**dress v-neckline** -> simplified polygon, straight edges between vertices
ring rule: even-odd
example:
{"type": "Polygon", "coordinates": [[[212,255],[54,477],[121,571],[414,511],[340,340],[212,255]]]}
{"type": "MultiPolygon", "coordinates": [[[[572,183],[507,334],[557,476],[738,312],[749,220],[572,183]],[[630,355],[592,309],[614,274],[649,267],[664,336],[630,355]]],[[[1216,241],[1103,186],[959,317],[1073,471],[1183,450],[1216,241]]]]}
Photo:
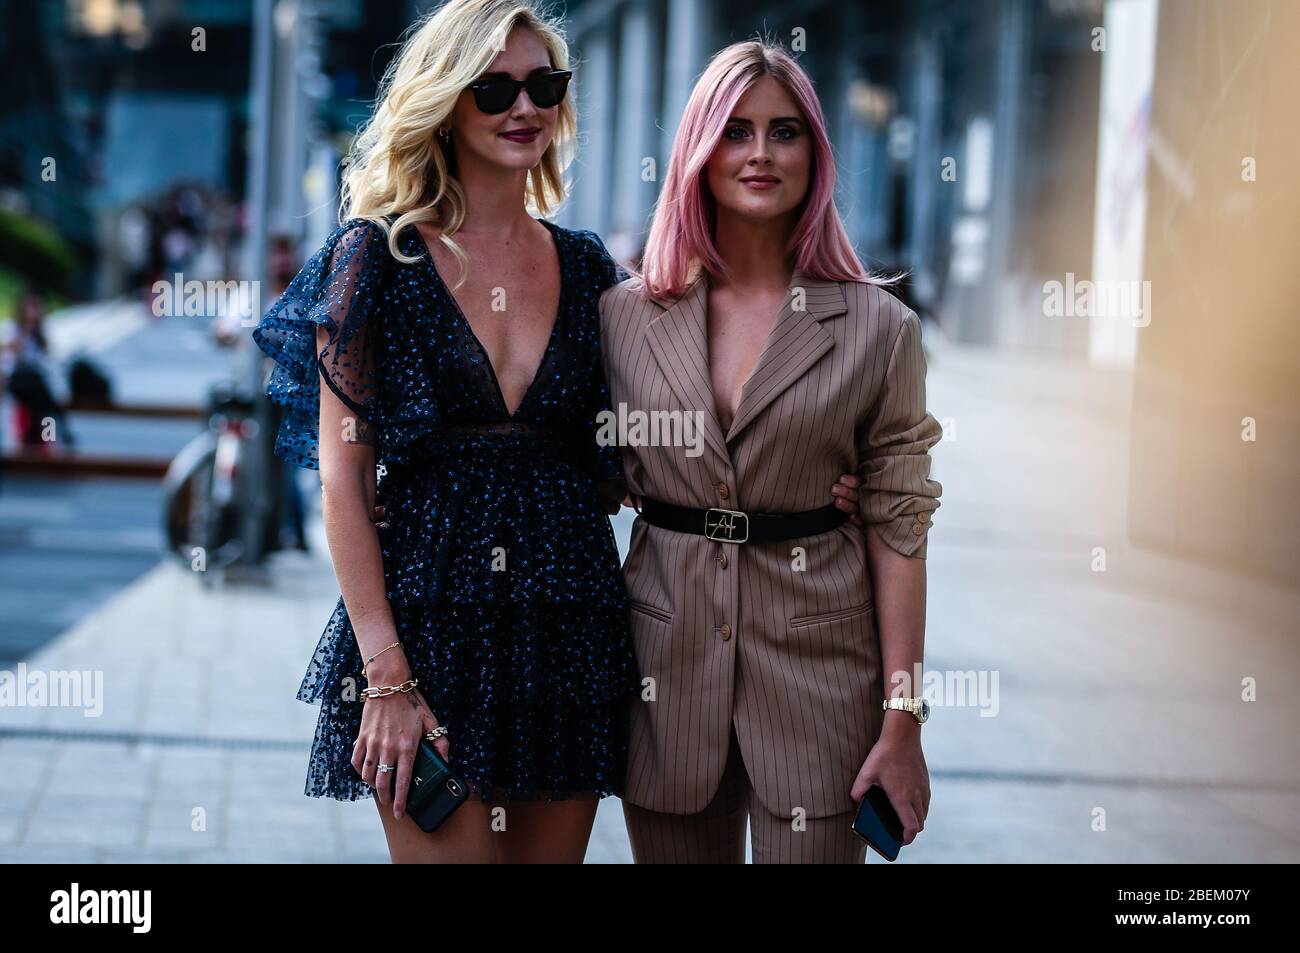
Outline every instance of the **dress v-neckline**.
{"type": "Polygon", "coordinates": [[[422,233],[413,224],[412,228],[424,252],[424,256],[434,277],[449,301],[452,309],[479,351],[483,361],[489,372],[500,409],[508,422],[515,422],[541,380],[544,371],[552,356],[561,320],[565,310],[567,287],[564,251],[558,227],[543,219],[534,217],[549,231],[555,248],[560,275],[560,285],[556,311],[542,356],[529,384],[514,411],[510,411],[496,370],[487,351],[464,312],[450,287],[442,277],[435,264],[431,250],[422,233]]]}

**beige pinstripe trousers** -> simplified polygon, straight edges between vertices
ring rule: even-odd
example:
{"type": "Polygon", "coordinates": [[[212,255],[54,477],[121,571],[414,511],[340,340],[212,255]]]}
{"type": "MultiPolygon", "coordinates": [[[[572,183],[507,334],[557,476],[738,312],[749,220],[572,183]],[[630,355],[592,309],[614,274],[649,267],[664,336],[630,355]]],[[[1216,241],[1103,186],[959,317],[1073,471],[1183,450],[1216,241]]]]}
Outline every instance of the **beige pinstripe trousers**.
{"type": "Polygon", "coordinates": [[[740,864],[745,862],[745,828],[749,820],[753,863],[863,864],[867,847],[850,829],[855,812],[816,818],[781,818],[768,811],[754,794],[733,729],[726,767],[714,798],[703,811],[693,814],[668,814],[645,809],[623,801],[624,813],[635,864],[740,864]]]}

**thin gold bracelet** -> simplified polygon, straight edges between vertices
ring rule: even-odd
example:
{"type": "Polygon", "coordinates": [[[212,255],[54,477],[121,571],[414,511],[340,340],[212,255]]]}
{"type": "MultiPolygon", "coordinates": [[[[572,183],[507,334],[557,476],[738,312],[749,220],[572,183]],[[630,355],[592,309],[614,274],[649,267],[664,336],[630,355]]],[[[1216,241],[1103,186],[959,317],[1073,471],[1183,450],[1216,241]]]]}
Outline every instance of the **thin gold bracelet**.
{"type": "Polygon", "coordinates": [[[369,664],[373,662],[378,656],[391,649],[401,645],[400,640],[389,645],[367,658],[361,671],[361,676],[366,677],[366,670],[369,664]]]}

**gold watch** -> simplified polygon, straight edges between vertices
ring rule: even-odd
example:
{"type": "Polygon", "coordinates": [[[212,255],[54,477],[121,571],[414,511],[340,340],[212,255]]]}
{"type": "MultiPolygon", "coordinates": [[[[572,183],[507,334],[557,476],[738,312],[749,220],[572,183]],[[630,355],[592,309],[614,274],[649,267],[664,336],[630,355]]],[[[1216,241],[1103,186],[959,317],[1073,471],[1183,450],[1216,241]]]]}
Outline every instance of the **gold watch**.
{"type": "Polygon", "coordinates": [[[918,724],[923,724],[928,720],[930,713],[930,705],[924,697],[914,697],[910,698],[890,698],[882,701],[882,710],[902,710],[911,713],[916,720],[918,724]]]}

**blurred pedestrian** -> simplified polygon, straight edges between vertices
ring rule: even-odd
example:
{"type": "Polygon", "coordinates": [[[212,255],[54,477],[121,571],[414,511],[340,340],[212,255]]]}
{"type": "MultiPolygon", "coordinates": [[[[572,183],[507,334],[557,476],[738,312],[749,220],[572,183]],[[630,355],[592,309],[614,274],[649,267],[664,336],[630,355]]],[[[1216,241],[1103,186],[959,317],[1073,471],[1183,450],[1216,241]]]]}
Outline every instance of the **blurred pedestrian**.
{"type": "MultiPolygon", "coordinates": [[[[267,424],[259,434],[272,476],[269,490],[278,496],[277,514],[279,518],[270,526],[276,536],[271,542],[274,548],[289,547],[303,551],[308,550],[305,528],[305,507],[299,482],[299,469],[293,463],[275,457],[274,447],[284,413],[283,408],[278,404],[268,401],[267,412],[267,424]]],[[[268,250],[268,277],[276,302],[286,290],[299,270],[300,264],[292,236],[279,234],[271,237],[268,250]]],[[[266,371],[264,377],[268,379],[273,372],[274,362],[271,358],[263,356],[266,371]]]]}
{"type": "MultiPolygon", "coordinates": [[[[260,455],[260,471],[265,477],[263,499],[273,500],[259,545],[251,549],[251,563],[259,562],[264,554],[287,548],[309,550],[305,529],[305,509],[296,466],[275,456],[274,449],[284,409],[259,392],[255,416],[259,428],[254,439],[260,455]]],[[[237,295],[221,299],[218,313],[213,317],[212,332],[219,346],[242,350],[249,347],[250,373],[263,387],[274,370],[275,362],[252,346],[244,328],[255,299],[249,282],[237,282],[229,276],[226,280],[238,288],[237,295]]],[[[266,274],[273,295],[270,304],[273,308],[298,271],[298,260],[292,236],[277,234],[269,239],[266,274]]]]}
{"type": "Polygon", "coordinates": [[[18,301],[14,320],[0,327],[0,378],[7,380],[7,389],[18,404],[19,425],[16,429],[23,447],[50,452],[58,445],[70,448],[75,444],[64,411],[52,392],[50,381],[53,369],[44,325],[45,307],[42,297],[34,290],[28,289],[23,292],[18,301]]]}

